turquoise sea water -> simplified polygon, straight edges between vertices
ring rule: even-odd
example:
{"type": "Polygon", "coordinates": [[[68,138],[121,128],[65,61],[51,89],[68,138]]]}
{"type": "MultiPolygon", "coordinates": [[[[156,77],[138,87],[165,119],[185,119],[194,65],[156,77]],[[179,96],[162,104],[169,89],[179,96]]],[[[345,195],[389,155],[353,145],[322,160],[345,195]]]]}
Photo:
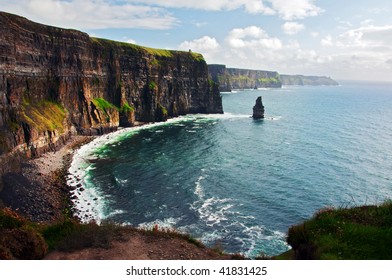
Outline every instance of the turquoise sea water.
{"type": "Polygon", "coordinates": [[[187,232],[211,246],[218,244],[227,252],[241,252],[253,258],[262,252],[271,255],[279,254],[289,248],[285,241],[286,234],[289,227],[312,216],[318,209],[329,206],[348,206],[379,203],[392,196],[392,84],[344,82],[340,87],[292,87],[222,93],[225,115],[191,115],[172,120],[166,123],[128,130],[113,135],[105,136],[85,147],[76,156],[71,169],[74,176],[68,180],[71,185],[81,181],[85,190],[77,193],[80,216],[85,219],[111,219],[117,222],[147,227],[157,224],[161,227],[173,227],[180,231],[187,232]],[[257,96],[262,96],[266,112],[266,120],[256,121],[250,117],[257,96]]]}

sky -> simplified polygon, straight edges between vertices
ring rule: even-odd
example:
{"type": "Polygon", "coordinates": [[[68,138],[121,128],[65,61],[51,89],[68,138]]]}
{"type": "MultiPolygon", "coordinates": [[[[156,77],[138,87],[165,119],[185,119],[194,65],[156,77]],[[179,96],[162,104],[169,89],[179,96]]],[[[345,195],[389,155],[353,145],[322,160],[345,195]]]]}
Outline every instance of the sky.
{"type": "Polygon", "coordinates": [[[37,22],[50,25],[81,30],[92,36],[137,44],[149,47],[201,52],[209,64],[224,64],[228,67],[277,71],[282,74],[296,74],[329,76],[338,80],[369,80],[390,81],[392,72],[392,0],[218,0],[0,0],[0,10],[20,15],[37,22]]]}

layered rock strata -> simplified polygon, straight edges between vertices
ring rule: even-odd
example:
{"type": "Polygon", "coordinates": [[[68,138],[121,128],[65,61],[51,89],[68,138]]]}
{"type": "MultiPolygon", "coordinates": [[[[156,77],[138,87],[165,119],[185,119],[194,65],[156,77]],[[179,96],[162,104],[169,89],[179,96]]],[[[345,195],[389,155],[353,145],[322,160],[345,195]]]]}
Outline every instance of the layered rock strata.
{"type": "Polygon", "coordinates": [[[282,85],[279,76],[278,72],[273,71],[255,70],[232,68],[226,68],[225,65],[212,64],[208,65],[209,71],[210,76],[213,81],[219,85],[219,89],[223,92],[230,92],[236,89],[244,89],[267,88],[280,88],[282,85]]]}
{"type": "Polygon", "coordinates": [[[6,13],[0,12],[0,159],[4,164],[4,155],[18,151],[27,156],[36,156],[51,149],[55,149],[73,135],[77,134],[88,135],[101,134],[115,129],[120,126],[132,126],[137,122],[152,122],[190,113],[223,113],[222,105],[218,87],[209,81],[207,65],[202,55],[196,53],[154,49],[102,39],[93,38],[82,32],[38,24],[21,17],[6,13]]]}

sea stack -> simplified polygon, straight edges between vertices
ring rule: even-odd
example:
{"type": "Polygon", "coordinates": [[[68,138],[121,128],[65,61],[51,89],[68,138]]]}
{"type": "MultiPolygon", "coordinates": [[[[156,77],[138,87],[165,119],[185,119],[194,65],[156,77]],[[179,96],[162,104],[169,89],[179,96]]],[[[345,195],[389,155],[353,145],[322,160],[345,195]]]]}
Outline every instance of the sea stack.
{"type": "Polygon", "coordinates": [[[251,116],[255,119],[264,119],[264,107],[262,101],[262,97],[260,96],[256,99],[256,103],[254,107],[253,108],[253,116],[251,116]]]}

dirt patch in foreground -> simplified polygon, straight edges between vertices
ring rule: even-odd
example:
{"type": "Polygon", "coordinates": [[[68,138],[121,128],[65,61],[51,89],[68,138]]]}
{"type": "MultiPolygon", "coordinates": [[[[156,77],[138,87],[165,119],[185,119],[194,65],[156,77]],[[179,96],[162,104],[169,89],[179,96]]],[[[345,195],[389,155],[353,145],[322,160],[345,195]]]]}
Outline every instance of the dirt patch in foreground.
{"type": "Polygon", "coordinates": [[[190,260],[237,259],[241,256],[222,254],[212,249],[198,246],[184,239],[167,236],[164,234],[158,234],[126,230],[121,236],[121,238],[117,238],[111,242],[110,248],[87,248],[71,252],[53,251],[48,254],[44,259],[49,260],[190,260]]]}

